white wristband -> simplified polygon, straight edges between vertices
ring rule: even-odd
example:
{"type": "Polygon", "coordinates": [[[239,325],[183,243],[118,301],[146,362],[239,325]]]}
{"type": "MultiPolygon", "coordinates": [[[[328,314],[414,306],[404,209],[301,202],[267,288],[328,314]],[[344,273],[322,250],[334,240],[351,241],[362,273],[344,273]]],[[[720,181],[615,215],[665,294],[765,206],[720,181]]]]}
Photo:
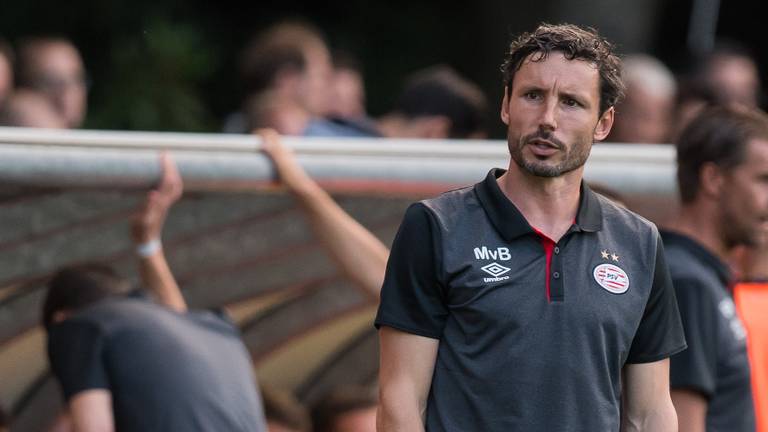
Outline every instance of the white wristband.
{"type": "Polygon", "coordinates": [[[146,258],[150,257],[157,253],[161,249],[162,245],[160,240],[156,238],[141,244],[136,247],[136,253],[139,257],[146,258]]]}

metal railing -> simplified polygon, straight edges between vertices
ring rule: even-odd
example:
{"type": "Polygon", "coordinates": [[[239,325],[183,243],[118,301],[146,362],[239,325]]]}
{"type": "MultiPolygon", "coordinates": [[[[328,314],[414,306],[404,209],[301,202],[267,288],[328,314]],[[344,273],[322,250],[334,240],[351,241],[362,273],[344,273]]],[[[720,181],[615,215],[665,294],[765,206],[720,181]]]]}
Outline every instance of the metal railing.
{"type": "MultiPolygon", "coordinates": [[[[0,183],[22,186],[76,188],[145,188],[152,185],[159,176],[158,151],[170,150],[178,164],[188,190],[237,190],[262,188],[274,178],[274,172],[269,160],[259,152],[260,139],[251,135],[27,129],[23,128],[0,128],[0,183]]],[[[492,166],[505,167],[509,160],[506,142],[498,140],[448,140],[329,138],[285,137],[284,142],[295,150],[299,162],[312,176],[331,189],[354,189],[364,192],[390,192],[395,184],[405,189],[415,189],[469,184],[479,181],[492,166]]],[[[661,145],[596,144],[584,173],[587,180],[604,185],[626,194],[674,195],[675,186],[674,147],[661,145]]]]}

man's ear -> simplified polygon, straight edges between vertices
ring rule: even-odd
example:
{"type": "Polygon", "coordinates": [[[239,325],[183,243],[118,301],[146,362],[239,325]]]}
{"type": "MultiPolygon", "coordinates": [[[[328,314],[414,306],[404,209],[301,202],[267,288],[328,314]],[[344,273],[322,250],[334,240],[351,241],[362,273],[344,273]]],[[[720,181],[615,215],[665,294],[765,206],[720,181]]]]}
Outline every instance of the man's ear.
{"type": "Polygon", "coordinates": [[[722,168],[711,162],[704,163],[700,169],[699,182],[699,193],[705,196],[716,198],[720,196],[725,178],[722,168]]]}
{"type": "Polygon", "coordinates": [[[502,100],[501,107],[500,116],[502,121],[505,125],[509,125],[509,113],[508,108],[509,98],[508,87],[504,86],[504,95],[502,100]]]}
{"type": "Polygon", "coordinates": [[[615,111],[614,107],[609,107],[600,117],[594,131],[593,138],[594,141],[601,141],[607,137],[611,130],[614,121],[615,111]]]}

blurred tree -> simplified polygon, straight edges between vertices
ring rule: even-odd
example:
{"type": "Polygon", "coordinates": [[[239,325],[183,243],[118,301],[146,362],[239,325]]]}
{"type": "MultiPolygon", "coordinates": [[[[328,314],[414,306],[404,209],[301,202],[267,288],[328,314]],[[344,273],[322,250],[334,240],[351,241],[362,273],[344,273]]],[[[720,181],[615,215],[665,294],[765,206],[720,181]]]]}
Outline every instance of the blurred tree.
{"type": "Polygon", "coordinates": [[[190,25],[170,23],[154,18],[139,35],[126,35],[115,41],[110,53],[111,65],[107,74],[100,77],[106,84],[99,86],[93,96],[94,104],[100,108],[89,117],[87,127],[106,129],[206,131],[215,129],[216,122],[200,96],[199,89],[200,84],[210,78],[216,67],[215,51],[206,45],[198,30],[190,25]]]}

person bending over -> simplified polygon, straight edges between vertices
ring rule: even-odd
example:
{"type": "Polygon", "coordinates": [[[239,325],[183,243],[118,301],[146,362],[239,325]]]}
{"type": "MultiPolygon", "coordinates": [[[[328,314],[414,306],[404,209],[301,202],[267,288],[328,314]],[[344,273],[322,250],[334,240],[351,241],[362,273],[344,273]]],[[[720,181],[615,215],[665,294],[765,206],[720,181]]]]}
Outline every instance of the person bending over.
{"type": "Polygon", "coordinates": [[[61,385],[74,431],[228,431],[261,432],[266,430],[259,393],[255,385],[250,357],[233,322],[221,313],[209,311],[189,311],[165,259],[160,241],[162,227],[170,208],[182,195],[182,182],[176,167],[168,157],[164,157],[162,179],[158,188],[149,192],[132,225],[142,279],[155,301],[144,295],[132,294],[128,282],[107,266],[100,264],[87,264],[61,269],[50,281],[43,308],[43,323],[48,335],[48,353],[52,372],[61,385]]]}

